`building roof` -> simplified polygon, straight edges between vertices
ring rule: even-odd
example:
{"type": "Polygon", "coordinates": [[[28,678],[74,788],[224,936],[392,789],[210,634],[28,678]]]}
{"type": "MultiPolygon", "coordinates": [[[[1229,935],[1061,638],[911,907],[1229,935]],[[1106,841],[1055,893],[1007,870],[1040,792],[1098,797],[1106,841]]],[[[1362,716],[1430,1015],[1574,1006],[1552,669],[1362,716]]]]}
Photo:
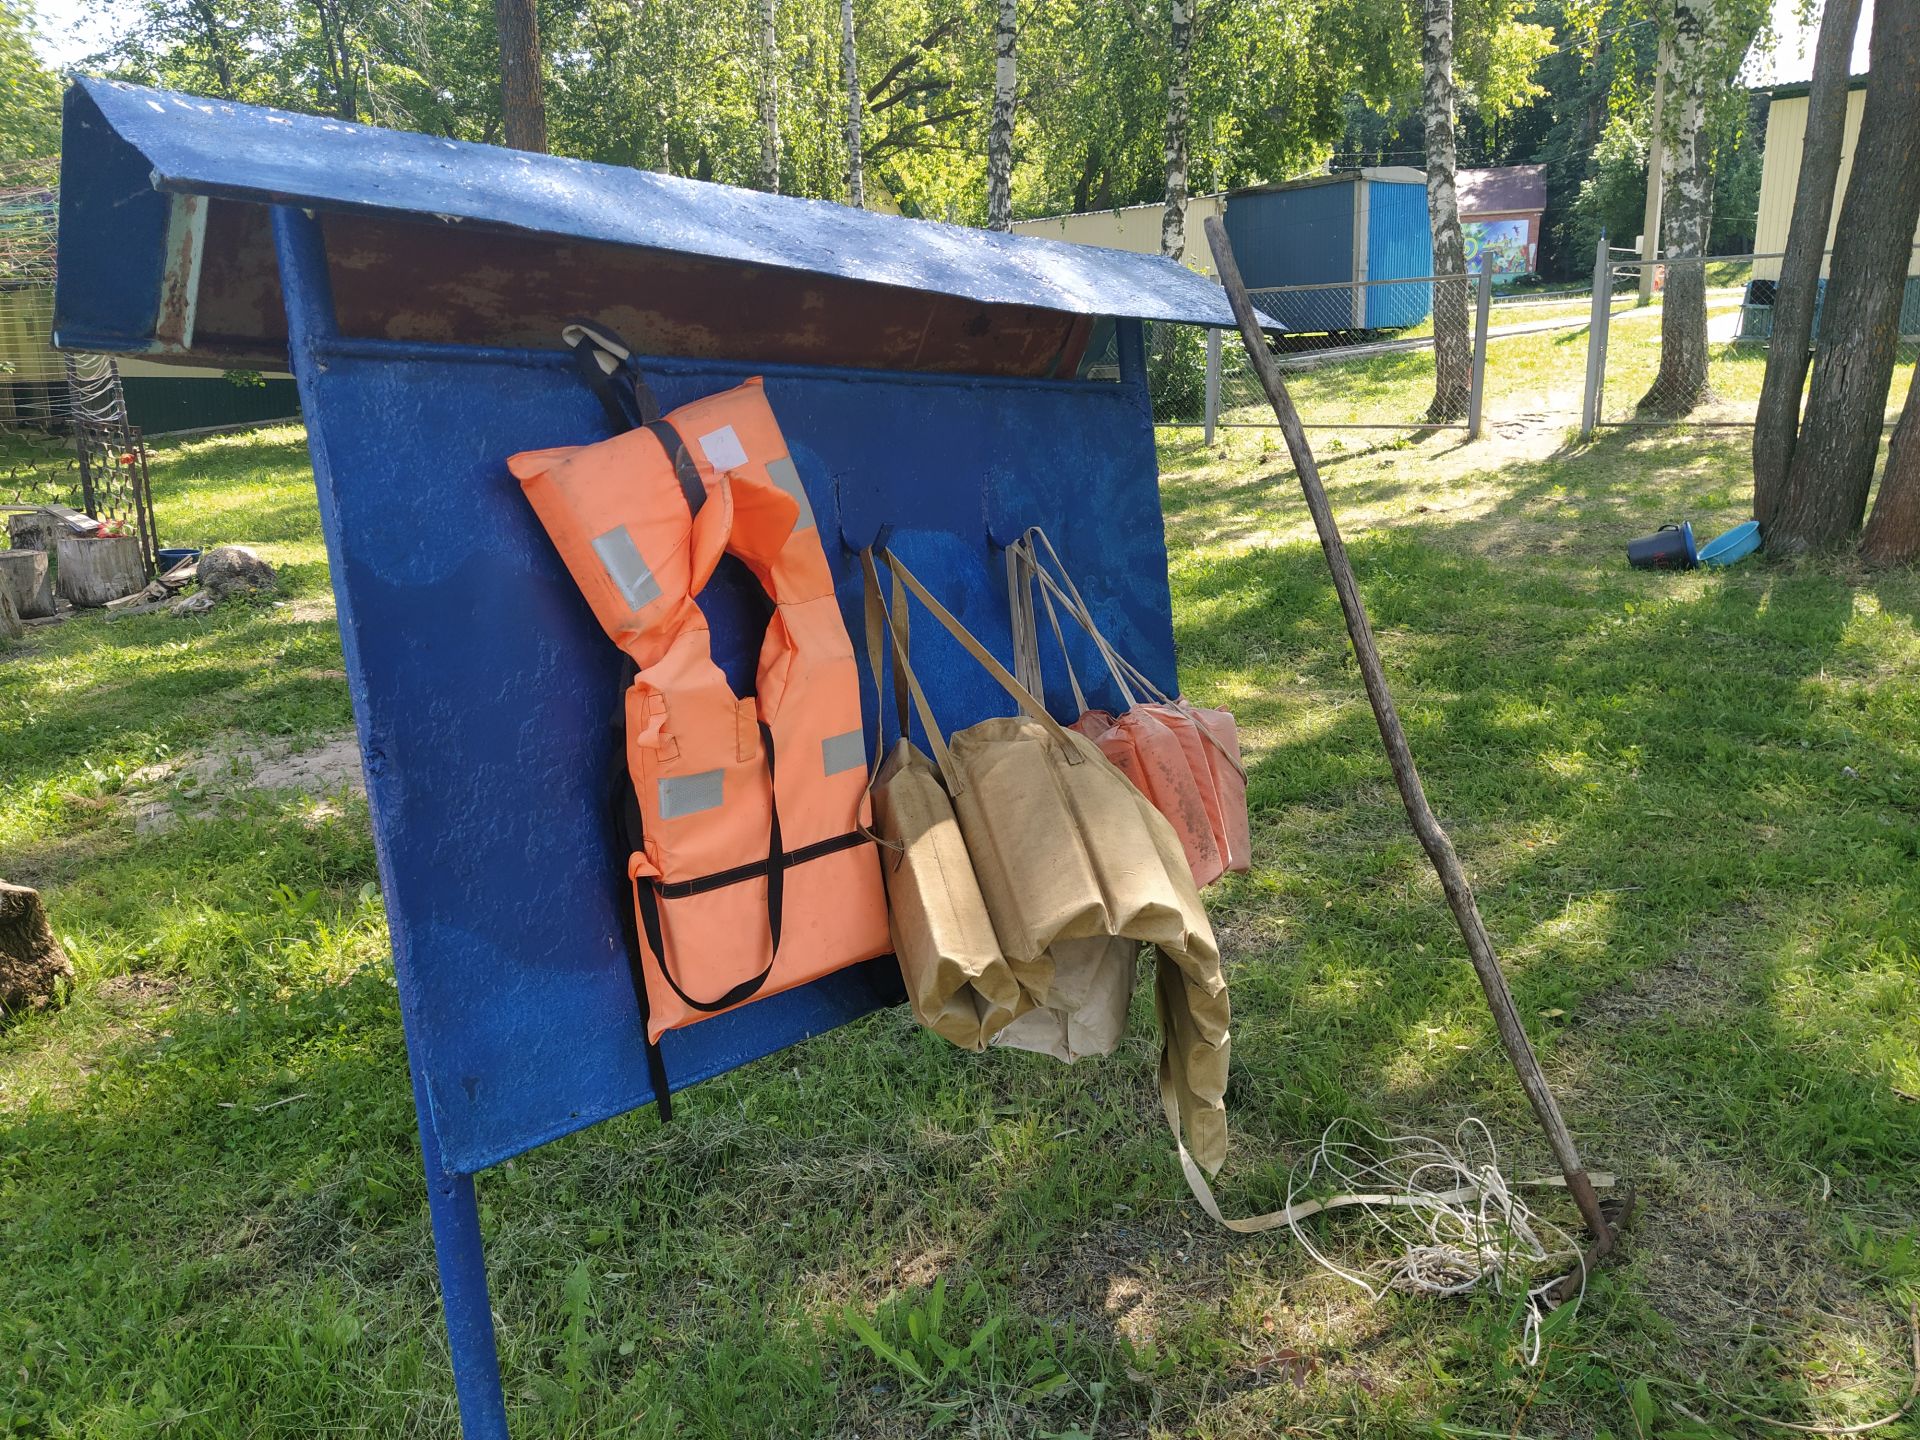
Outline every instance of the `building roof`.
{"type": "Polygon", "coordinates": [[[1372,166],[1297,177],[1289,180],[1245,186],[1225,192],[1228,200],[1255,195],[1286,192],[1321,186],[1350,183],[1358,179],[1397,184],[1425,184],[1425,171],[1412,166],[1372,166]]]}
{"type": "Polygon", "coordinates": [[[1479,169],[1462,169],[1456,172],[1458,207],[1462,216],[1520,212],[1543,212],[1547,205],[1546,167],[1543,163],[1479,169]]]}
{"type": "Polygon", "coordinates": [[[64,175],[69,196],[112,173],[139,175],[153,191],[259,206],[289,204],[316,211],[441,223],[447,231],[513,232],[554,242],[581,242],[816,275],[988,304],[1030,307],[1078,316],[1114,316],[1231,326],[1233,318],[1221,287],[1169,259],[882,214],[823,201],[785,197],[616,166],[498,148],[82,77],[68,100],[64,175]]]}
{"type": "MultiPolygon", "coordinates": [[[[1772,100],[1809,97],[1811,90],[1812,80],[1802,80],[1778,85],[1753,87],[1759,92],[1768,94],[1772,100]]],[[[1847,89],[1851,91],[1867,89],[1869,79],[1868,74],[1863,73],[1850,76],[1847,89]]]]}

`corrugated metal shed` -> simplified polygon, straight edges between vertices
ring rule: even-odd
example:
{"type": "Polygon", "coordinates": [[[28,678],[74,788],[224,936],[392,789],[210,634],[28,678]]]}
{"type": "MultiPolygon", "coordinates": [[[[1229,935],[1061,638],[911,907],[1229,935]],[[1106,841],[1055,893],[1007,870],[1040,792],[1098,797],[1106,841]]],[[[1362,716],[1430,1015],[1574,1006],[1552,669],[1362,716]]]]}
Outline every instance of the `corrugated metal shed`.
{"type": "MultiPolygon", "coordinates": [[[[1431,275],[1431,239],[1426,214],[1423,173],[1410,167],[1372,167],[1356,172],[1345,172],[1232,191],[1227,196],[1226,228],[1251,289],[1300,286],[1343,287],[1362,280],[1415,279],[1431,275]]],[[[1266,312],[1289,330],[1308,332],[1342,329],[1394,328],[1418,322],[1431,306],[1430,286],[1411,284],[1294,291],[1258,296],[1266,312]]]]}
{"type": "Polygon", "coordinates": [[[654,353],[727,354],[924,369],[970,369],[987,355],[1020,373],[1049,374],[1096,317],[1119,316],[1230,326],[1232,318],[1220,288],[1167,259],[992,233],[569,159],[516,152],[84,78],[68,93],[61,215],[64,267],[56,304],[57,340],[66,347],[269,363],[284,352],[284,327],[265,206],[286,202],[319,213],[337,255],[334,280],[344,326],[377,339],[550,344],[554,320],[617,273],[637,299],[622,319],[654,353]],[[903,315],[902,291],[923,299],[903,315]]]}

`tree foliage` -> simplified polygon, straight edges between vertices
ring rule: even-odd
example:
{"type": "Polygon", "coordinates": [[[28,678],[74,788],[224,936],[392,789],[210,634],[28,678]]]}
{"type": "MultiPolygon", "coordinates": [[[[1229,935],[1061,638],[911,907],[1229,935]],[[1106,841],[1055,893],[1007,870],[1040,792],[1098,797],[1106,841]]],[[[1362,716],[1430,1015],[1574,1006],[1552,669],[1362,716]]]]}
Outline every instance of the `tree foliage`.
{"type": "MultiPolygon", "coordinates": [[[[117,0],[96,0],[117,38],[88,68],[172,88],[488,142],[500,139],[499,59],[489,0],[117,0]]],[[[549,139],[554,152],[736,183],[754,183],[761,169],[759,0],[545,0],[538,19],[547,57],[549,139]]],[[[1013,188],[1016,215],[1154,201],[1162,197],[1171,28],[1169,0],[1050,0],[1022,6],[1013,188]]],[[[1296,174],[1322,161],[1345,123],[1344,97],[1391,53],[1417,78],[1418,46],[1372,20],[1372,0],[1199,0],[1191,5],[1190,184],[1197,191],[1296,174]]],[[[855,0],[864,168],[878,203],[890,196],[907,212],[976,222],[984,218],[986,137],[992,100],[994,0],[855,0]]],[[[798,194],[844,199],[848,167],[839,0],[777,0],[781,189],[798,194]]],[[[1512,45],[1482,45],[1488,93],[1514,94],[1512,45]]],[[[1469,0],[1472,5],[1511,8],[1512,0],[1469,0]]]]}
{"type": "MultiPolygon", "coordinates": [[[[170,87],[484,141],[500,140],[499,63],[492,0],[95,0],[117,40],[87,68],[170,87]]],[[[1419,0],[1192,0],[1187,179],[1193,193],[1291,177],[1328,162],[1422,165],[1419,0]]],[[[1644,178],[1644,150],[1661,0],[1457,0],[1455,64],[1461,164],[1548,163],[1550,212],[1542,268],[1584,271],[1598,225],[1639,227],[1623,197],[1644,178]]],[[[755,184],[761,169],[760,0],[540,0],[551,149],[558,153],[740,184],[755,184]]],[[[1021,5],[1012,205],[1016,217],[1163,200],[1173,25],[1170,0],[1025,0],[1021,5]]],[[[853,0],[868,202],[937,218],[984,222],[996,0],[853,0]]],[[[848,134],[840,0],[776,0],[781,190],[795,194],[846,199],[848,134]]],[[[1724,218],[1751,209],[1757,145],[1737,88],[1728,86],[1714,120],[1722,180],[1713,223],[1716,244],[1737,241],[1742,229],[1724,218]]]]}
{"type": "Polygon", "coordinates": [[[21,0],[0,0],[0,184],[19,184],[33,164],[58,152],[60,118],[59,81],[38,58],[32,43],[37,21],[32,7],[21,0]]]}

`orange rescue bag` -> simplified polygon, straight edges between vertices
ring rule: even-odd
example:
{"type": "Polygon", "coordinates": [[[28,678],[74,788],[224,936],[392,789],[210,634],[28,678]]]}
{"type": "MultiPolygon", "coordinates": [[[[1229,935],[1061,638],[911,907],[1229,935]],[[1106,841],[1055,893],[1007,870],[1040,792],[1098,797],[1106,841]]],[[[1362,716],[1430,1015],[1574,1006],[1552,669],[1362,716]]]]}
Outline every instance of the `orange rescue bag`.
{"type": "Polygon", "coordinates": [[[1037,629],[1031,597],[1037,588],[1065,664],[1079,716],[1070,728],[1088,737],[1174,827],[1197,886],[1206,886],[1226,871],[1250,869],[1250,838],[1244,774],[1233,717],[1225,710],[1204,708],[1164,694],[1106,640],[1047,537],[1036,526],[1008,549],[1008,572],[1018,675],[1031,691],[1040,693],[1037,629]],[[1068,654],[1058,612],[1063,609],[1092,639],[1127,707],[1120,715],[1089,707],[1068,654]]]}

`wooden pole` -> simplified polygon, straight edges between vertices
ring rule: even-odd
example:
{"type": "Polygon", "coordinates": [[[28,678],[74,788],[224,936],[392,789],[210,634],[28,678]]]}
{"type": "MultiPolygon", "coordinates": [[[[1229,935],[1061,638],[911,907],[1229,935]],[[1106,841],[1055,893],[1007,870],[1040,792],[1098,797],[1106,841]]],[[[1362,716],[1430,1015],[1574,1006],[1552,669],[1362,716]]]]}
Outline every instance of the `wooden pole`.
{"type": "Polygon", "coordinates": [[[1592,1258],[1603,1256],[1613,1245],[1613,1233],[1528,1039],[1466,877],[1450,841],[1428,805],[1395,706],[1357,584],[1301,422],[1263,336],[1220,218],[1208,217],[1204,228],[1246,349],[1283,432],[1344,613],[1347,629],[1399,791],[1414,831],[1439,876],[1496,1023],[1503,1044],[1566,1179],[1567,1188],[1594,1238],[1592,1258]]]}

